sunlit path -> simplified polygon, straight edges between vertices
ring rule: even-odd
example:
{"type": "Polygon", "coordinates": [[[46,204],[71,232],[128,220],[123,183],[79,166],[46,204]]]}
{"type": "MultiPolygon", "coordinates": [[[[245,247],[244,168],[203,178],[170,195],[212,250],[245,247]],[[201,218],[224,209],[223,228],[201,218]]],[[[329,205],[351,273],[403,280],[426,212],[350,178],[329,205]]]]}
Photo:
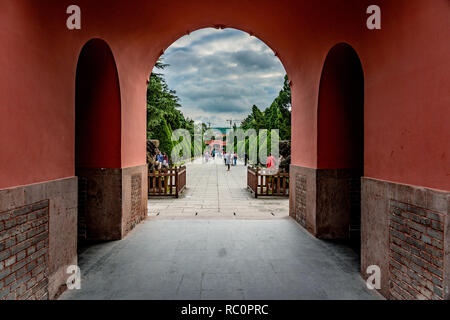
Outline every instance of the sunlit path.
{"type": "Polygon", "coordinates": [[[247,167],[240,163],[228,171],[222,158],[217,158],[206,163],[199,159],[187,165],[187,190],[179,199],[169,198],[153,198],[149,200],[149,216],[157,218],[193,218],[197,217],[212,218],[227,218],[246,219],[250,218],[265,219],[281,218],[289,216],[289,198],[266,198],[262,197],[255,199],[253,194],[247,189],[247,167]]]}

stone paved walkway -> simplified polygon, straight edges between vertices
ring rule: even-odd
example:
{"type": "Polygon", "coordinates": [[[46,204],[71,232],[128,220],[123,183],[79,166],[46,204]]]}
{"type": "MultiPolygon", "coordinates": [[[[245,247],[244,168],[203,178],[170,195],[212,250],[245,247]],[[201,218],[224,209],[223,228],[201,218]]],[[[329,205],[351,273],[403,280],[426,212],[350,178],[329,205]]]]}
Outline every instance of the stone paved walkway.
{"type": "Polygon", "coordinates": [[[226,173],[222,165],[213,165],[205,169],[195,164],[188,166],[188,191],[181,199],[151,200],[149,204],[151,209],[148,220],[136,227],[124,240],[100,244],[89,247],[79,256],[79,264],[82,271],[82,290],[64,292],[60,299],[171,299],[180,300],[201,299],[205,300],[220,299],[265,299],[269,300],[284,299],[380,299],[379,295],[367,289],[359,273],[358,256],[349,248],[343,245],[315,239],[288,216],[288,200],[253,199],[245,187],[245,167],[237,167],[226,173]]]}
{"type": "Polygon", "coordinates": [[[193,164],[188,164],[187,177],[187,190],[179,199],[167,198],[153,198],[149,200],[149,214],[151,217],[164,218],[205,218],[268,219],[287,217],[289,214],[289,198],[266,198],[262,197],[255,199],[253,194],[247,190],[247,168],[241,164],[239,164],[228,172],[222,159],[217,159],[214,163],[202,164],[198,161],[193,164]]]}

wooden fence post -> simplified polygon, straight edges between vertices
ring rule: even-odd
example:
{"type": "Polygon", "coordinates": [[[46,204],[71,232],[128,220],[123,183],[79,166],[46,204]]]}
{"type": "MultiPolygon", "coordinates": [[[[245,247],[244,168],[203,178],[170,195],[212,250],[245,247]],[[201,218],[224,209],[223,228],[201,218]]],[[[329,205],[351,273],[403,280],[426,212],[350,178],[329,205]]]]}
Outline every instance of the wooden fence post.
{"type": "Polygon", "coordinates": [[[179,180],[178,171],[178,167],[175,167],[175,182],[176,188],[175,186],[176,192],[176,198],[179,198],[179,180]]]}
{"type": "Polygon", "coordinates": [[[255,185],[254,183],[255,187],[255,198],[259,197],[258,196],[258,192],[259,178],[259,169],[257,166],[255,176],[255,185]]]}

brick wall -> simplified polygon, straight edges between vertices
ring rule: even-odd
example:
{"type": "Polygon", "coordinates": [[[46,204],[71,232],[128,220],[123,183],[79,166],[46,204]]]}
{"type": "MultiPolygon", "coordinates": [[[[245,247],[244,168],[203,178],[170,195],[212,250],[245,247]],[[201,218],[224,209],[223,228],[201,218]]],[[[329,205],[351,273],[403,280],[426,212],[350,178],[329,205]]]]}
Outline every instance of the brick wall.
{"type": "Polygon", "coordinates": [[[147,217],[148,196],[148,182],[147,184],[148,168],[147,164],[142,166],[124,168],[122,172],[122,191],[123,203],[122,226],[122,234],[125,236],[147,217]]]}
{"type": "Polygon", "coordinates": [[[13,210],[0,213],[0,300],[48,299],[48,257],[49,235],[49,201],[47,200],[13,210]]]}
{"type": "Polygon", "coordinates": [[[295,214],[294,219],[298,221],[303,227],[306,227],[306,222],[307,188],[307,179],[305,175],[299,175],[296,175],[295,182],[295,192],[296,196],[295,201],[295,214]]]}
{"type": "Polygon", "coordinates": [[[392,200],[390,202],[389,241],[390,245],[389,264],[390,283],[389,284],[391,299],[404,299],[439,300],[444,298],[444,235],[445,215],[420,207],[392,200]]]}
{"type": "Polygon", "coordinates": [[[142,176],[139,174],[131,176],[131,208],[130,217],[126,223],[126,227],[125,231],[127,233],[134,229],[134,227],[142,221],[142,211],[141,207],[142,197],[142,176]]]}
{"type": "Polygon", "coordinates": [[[87,239],[87,229],[86,214],[88,203],[88,179],[81,177],[78,180],[78,217],[77,221],[78,229],[77,228],[78,236],[78,243],[84,243],[87,239]]]}
{"type": "Polygon", "coordinates": [[[359,252],[360,251],[361,235],[361,176],[362,176],[361,172],[357,172],[349,179],[350,189],[350,199],[351,205],[350,212],[349,237],[350,243],[353,248],[359,252]]]}

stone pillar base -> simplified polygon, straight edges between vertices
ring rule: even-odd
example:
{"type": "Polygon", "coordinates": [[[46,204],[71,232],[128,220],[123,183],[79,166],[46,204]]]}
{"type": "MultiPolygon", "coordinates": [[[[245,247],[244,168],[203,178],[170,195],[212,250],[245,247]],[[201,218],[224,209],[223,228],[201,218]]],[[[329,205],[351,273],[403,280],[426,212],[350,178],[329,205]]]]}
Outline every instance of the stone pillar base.
{"type": "MultiPolygon", "coordinates": [[[[16,280],[10,284],[8,295],[14,299],[29,298],[52,299],[58,294],[59,290],[66,282],[68,276],[66,272],[68,266],[77,264],[77,177],[51,181],[8,189],[0,190],[0,256],[16,256],[16,262],[4,270],[9,270],[10,275],[14,275],[16,280]],[[19,282],[24,280],[28,273],[23,273],[22,264],[25,260],[37,265],[28,281],[36,281],[36,286],[31,289],[31,294],[19,282]],[[9,242],[13,233],[16,237],[14,246],[9,242]],[[44,278],[39,272],[44,269],[44,278]],[[36,279],[31,277],[36,273],[36,279]]],[[[0,291],[6,288],[5,285],[0,291]]]]}
{"type": "Polygon", "coordinates": [[[407,185],[367,178],[362,178],[362,243],[361,272],[364,279],[368,277],[366,271],[368,266],[375,265],[381,267],[381,286],[380,293],[388,299],[449,299],[450,271],[450,222],[449,215],[450,193],[445,191],[439,191],[416,186],[407,185]]]}
{"type": "Polygon", "coordinates": [[[147,164],[142,166],[132,167],[122,169],[122,203],[123,207],[122,224],[122,237],[126,236],[132,229],[146,218],[148,214],[148,168],[147,164]]]}
{"type": "Polygon", "coordinates": [[[147,165],[132,168],[97,170],[81,170],[80,189],[75,177],[8,189],[0,190],[0,263],[8,262],[0,273],[0,283],[7,278],[8,285],[0,287],[0,300],[4,298],[19,299],[24,298],[53,299],[63,291],[68,278],[67,267],[71,265],[77,265],[77,221],[84,225],[79,233],[87,235],[90,240],[117,240],[122,238],[147,216],[147,165]],[[39,269],[23,272],[22,264],[28,260],[39,269]],[[83,216],[78,219],[78,195],[79,189],[83,216]],[[27,288],[33,284],[26,282],[25,287],[19,281],[36,281],[35,287],[27,288]],[[36,278],[22,279],[36,273],[36,278]],[[16,260],[11,264],[13,255],[16,260]]]}
{"type": "Polygon", "coordinates": [[[323,239],[348,239],[355,236],[358,237],[360,221],[360,183],[361,171],[350,169],[315,169],[291,165],[290,170],[290,215],[312,234],[317,237],[323,239]]]}
{"type": "Polygon", "coordinates": [[[77,169],[77,174],[79,178],[79,217],[78,234],[80,241],[106,241],[123,239],[129,231],[130,231],[147,216],[147,165],[120,169],[87,169],[81,168],[77,169]]]}

